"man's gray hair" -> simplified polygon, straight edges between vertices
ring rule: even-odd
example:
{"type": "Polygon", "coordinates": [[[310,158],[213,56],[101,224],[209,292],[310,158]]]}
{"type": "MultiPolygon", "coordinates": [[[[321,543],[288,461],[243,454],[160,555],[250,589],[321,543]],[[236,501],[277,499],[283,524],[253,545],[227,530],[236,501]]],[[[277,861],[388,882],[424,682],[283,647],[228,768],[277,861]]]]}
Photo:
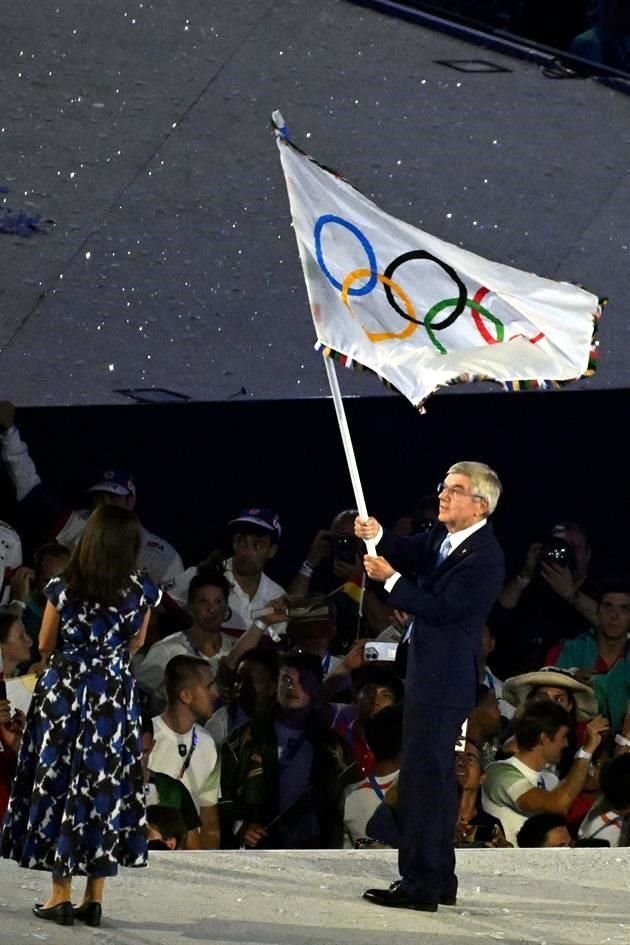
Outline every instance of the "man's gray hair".
{"type": "Polygon", "coordinates": [[[502,487],[497,473],[486,464],[474,461],[462,461],[454,464],[447,470],[447,475],[458,474],[467,476],[471,484],[471,492],[485,500],[488,506],[488,516],[492,514],[495,510],[502,491],[502,487]]]}

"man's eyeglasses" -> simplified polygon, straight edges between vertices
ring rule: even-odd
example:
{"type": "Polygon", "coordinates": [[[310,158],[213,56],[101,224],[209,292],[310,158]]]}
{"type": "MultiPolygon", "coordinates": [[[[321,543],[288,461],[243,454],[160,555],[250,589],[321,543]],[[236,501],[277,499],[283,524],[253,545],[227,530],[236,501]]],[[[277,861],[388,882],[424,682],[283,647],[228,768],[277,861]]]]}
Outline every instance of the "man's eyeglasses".
{"type": "Polygon", "coordinates": [[[467,492],[460,486],[448,486],[443,482],[439,482],[437,488],[437,495],[445,494],[457,498],[462,498],[466,497],[481,501],[483,498],[481,495],[467,492]]]}

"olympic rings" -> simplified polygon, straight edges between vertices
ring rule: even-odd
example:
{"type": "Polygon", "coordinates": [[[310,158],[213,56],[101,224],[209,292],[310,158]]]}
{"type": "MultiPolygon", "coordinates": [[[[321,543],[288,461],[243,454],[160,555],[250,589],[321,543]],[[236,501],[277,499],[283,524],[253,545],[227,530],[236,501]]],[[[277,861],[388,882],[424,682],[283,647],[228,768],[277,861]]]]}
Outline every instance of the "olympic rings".
{"type": "MultiPolygon", "coordinates": [[[[410,324],[399,333],[391,332],[370,332],[362,326],[367,336],[371,341],[376,342],[397,338],[403,339],[412,335],[421,323],[411,317],[411,313],[415,311],[411,302],[402,289],[385,275],[377,274],[378,281],[385,286],[387,292],[393,290],[399,294],[408,311],[410,324]]],[[[370,271],[365,269],[357,269],[350,273],[344,281],[342,289],[342,300],[352,313],[347,297],[350,292],[349,287],[354,280],[370,275],[370,271]]]]}
{"type": "MultiPolygon", "coordinates": [[[[467,298],[467,287],[452,266],[424,250],[412,250],[402,254],[389,263],[383,274],[380,273],[374,249],[366,236],[354,223],[334,214],[323,214],[315,221],[314,232],[315,255],[320,268],[328,280],[341,294],[341,299],[350,312],[355,317],[349,302],[349,296],[365,296],[372,292],[378,283],[383,285],[389,305],[410,324],[401,331],[370,332],[362,325],[363,331],[372,342],[409,338],[419,326],[426,329],[429,340],[440,353],[447,354],[447,349],[437,340],[436,333],[450,327],[467,308],[471,310],[472,320],[482,339],[489,345],[503,342],[505,335],[505,327],[502,321],[480,303],[491,290],[485,287],[479,288],[472,299],[467,298]],[[458,294],[456,298],[443,299],[432,306],[426,313],[423,319],[418,319],[412,302],[400,286],[391,279],[398,266],[413,259],[425,260],[435,263],[451,278],[457,289],[458,294]],[[342,284],[334,277],[324,262],[322,246],[322,232],[325,226],[333,223],[343,227],[355,236],[366,255],[369,268],[363,267],[356,268],[346,275],[342,284]],[[453,309],[439,322],[435,322],[436,315],[448,307],[453,309]],[[492,323],[496,330],[496,338],[487,328],[484,319],[492,323]],[[353,285],[359,278],[368,280],[361,286],[355,289],[353,285]],[[404,307],[397,302],[396,295],[404,307]]],[[[540,340],[537,336],[532,342],[540,340]]]]}

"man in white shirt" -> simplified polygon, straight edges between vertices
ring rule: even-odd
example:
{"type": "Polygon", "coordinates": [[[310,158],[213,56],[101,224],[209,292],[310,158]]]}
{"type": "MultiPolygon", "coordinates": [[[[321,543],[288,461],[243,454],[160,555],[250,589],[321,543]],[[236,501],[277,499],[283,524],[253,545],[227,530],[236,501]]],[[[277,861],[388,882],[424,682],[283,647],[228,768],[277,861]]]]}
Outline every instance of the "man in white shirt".
{"type": "Polygon", "coordinates": [[[208,571],[197,574],[189,584],[188,608],[194,624],[188,629],[174,633],[153,644],[143,657],[139,654],[134,658],[133,667],[139,686],[148,697],[150,710],[155,714],[164,710],[167,700],[164,679],[166,666],[175,655],[186,655],[198,657],[206,661],[211,668],[213,680],[216,676],[220,659],[229,654],[237,640],[223,631],[230,585],[221,573],[208,571]]]}
{"type": "MultiPolygon", "coordinates": [[[[271,601],[285,596],[285,589],[269,578],[264,572],[266,566],[276,555],[281,534],[281,527],[278,515],[268,508],[246,508],[241,511],[238,517],[228,523],[232,533],[233,556],[225,561],[225,574],[231,585],[228,603],[231,613],[224,623],[224,627],[242,631],[249,629],[260,611],[266,608],[271,601]]],[[[167,593],[181,606],[185,606],[189,584],[199,569],[194,567],[186,570],[166,587],[167,593]]],[[[286,629],[286,624],[276,624],[275,631],[280,634],[286,629]]]]}
{"type": "Polygon", "coordinates": [[[220,769],[215,742],[202,725],[212,714],[218,695],[209,665],[203,660],[192,656],[178,655],[167,664],[165,675],[168,704],[164,713],[152,719],[155,742],[147,764],[151,771],[161,772],[181,781],[191,794],[201,820],[200,836],[202,849],[217,849],[220,844],[218,805],[220,782],[220,769]]]}
{"type": "Polygon", "coordinates": [[[574,763],[562,782],[548,770],[546,766],[557,764],[568,743],[569,717],[565,709],[556,703],[545,700],[527,704],[518,709],[513,718],[513,728],[518,750],[513,757],[490,765],[482,789],[482,806],[485,811],[500,820],[508,841],[516,846],[516,835],[528,817],[540,813],[558,813],[566,816],[573,803],[584,787],[592,755],[600,743],[609,726],[606,718],[597,717],[587,724],[584,746],[576,752],[574,763]]]}

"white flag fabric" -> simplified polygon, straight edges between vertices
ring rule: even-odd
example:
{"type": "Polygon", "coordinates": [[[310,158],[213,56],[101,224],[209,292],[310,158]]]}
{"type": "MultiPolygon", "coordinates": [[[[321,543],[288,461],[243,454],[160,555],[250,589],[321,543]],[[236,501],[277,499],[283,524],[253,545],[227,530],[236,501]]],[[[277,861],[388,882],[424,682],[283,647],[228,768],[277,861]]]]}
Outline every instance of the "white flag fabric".
{"type": "Polygon", "coordinates": [[[477,379],[496,380],[508,387],[545,386],[550,382],[573,380],[588,373],[596,323],[601,313],[596,296],[577,286],[544,278],[483,258],[448,243],[385,213],[356,189],[300,151],[287,138],[274,113],[276,137],[287,186],[291,211],[318,342],[331,352],[371,369],[419,406],[438,386],[477,379]]]}

